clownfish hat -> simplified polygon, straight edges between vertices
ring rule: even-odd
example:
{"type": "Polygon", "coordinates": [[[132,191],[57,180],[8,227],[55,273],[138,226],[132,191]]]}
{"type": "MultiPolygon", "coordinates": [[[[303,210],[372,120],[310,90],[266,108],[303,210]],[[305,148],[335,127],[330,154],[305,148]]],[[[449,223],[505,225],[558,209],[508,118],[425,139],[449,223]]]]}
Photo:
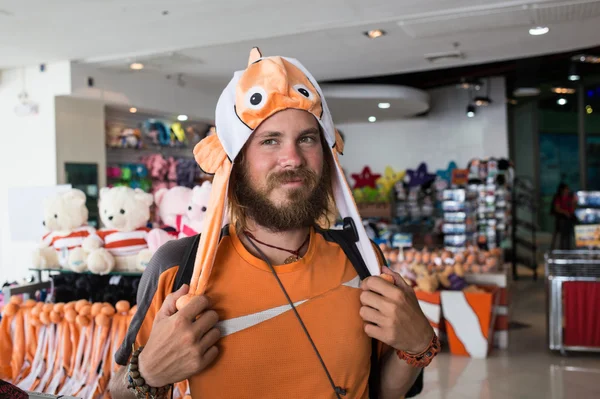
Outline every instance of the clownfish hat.
{"type": "Polygon", "coordinates": [[[332,174],[332,186],[337,210],[342,218],[349,217],[353,219],[358,236],[357,246],[364,261],[372,275],[380,275],[380,269],[377,256],[364,228],[351,192],[339,162],[338,156],[343,150],[343,142],[334,126],[331,116],[322,92],[314,77],[297,60],[279,56],[263,57],[257,48],[252,48],[246,70],[236,72],[218,100],[216,111],[216,134],[205,138],[194,147],[194,157],[203,171],[214,175],[213,184],[204,226],[195,260],[193,274],[188,295],[179,300],[177,306],[180,310],[189,300],[192,295],[203,295],[206,289],[216,254],[227,203],[227,192],[233,163],[256,128],[266,119],[278,112],[287,109],[297,109],[306,111],[312,114],[320,124],[325,140],[330,148],[335,170],[332,174]]]}

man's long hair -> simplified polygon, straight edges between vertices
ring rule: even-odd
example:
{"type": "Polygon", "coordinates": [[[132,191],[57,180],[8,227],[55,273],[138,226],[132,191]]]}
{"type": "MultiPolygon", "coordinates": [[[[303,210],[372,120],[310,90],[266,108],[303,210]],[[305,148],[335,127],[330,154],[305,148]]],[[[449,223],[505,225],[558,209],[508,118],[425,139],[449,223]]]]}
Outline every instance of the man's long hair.
{"type": "MultiPolygon", "coordinates": [[[[244,156],[246,149],[245,146],[235,160],[230,179],[228,189],[228,209],[230,221],[236,228],[236,232],[240,233],[247,230],[248,226],[248,212],[238,197],[236,186],[242,179],[241,175],[245,166],[245,160],[244,156]]],[[[322,179],[327,179],[327,184],[323,185],[326,192],[328,206],[324,207],[314,222],[314,224],[322,228],[327,229],[335,222],[337,215],[337,209],[334,198],[333,191],[333,183],[332,179],[335,168],[334,162],[326,140],[321,130],[321,144],[324,157],[323,164],[322,179]]]]}

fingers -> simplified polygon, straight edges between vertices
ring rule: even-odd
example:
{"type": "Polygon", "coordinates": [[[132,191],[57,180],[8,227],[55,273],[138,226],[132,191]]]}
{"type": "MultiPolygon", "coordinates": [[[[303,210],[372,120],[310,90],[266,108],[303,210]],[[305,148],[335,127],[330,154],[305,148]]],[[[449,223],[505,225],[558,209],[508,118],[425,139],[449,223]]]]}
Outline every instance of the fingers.
{"type": "Polygon", "coordinates": [[[373,292],[369,291],[363,291],[360,296],[360,300],[363,305],[367,306],[380,311],[385,307],[387,302],[385,298],[373,292]]]}
{"type": "Polygon", "coordinates": [[[365,324],[364,329],[365,332],[369,337],[374,338],[380,341],[385,343],[385,341],[384,336],[385,336],[383,328],[380,327],[374,324],[365,324]]]}
{"type": "Polygon", "coordinates": [[[392,298],[397,289],[395,285],[377,276],[372,276],[374,277],[369,277],[362,282],[361,287],[363,290],[367,290],[372,291],[381,295],[385,297],[392,298]]]}
{"type": "Polygon", "coordinates": [[[366,322],[375,324],[381,327],[386,321],[386,319],[381,312],[368,306],[362,306],[359,312],[362,319],[366,322]]]}
{"type": "Polygon", "coordinates": [[[410,287],[406,282],[401,275],[395,272],[388,267],[383,265],[382,270],[383,275],[392,277],[393,279],[393,283],[397,286],[402,288],[407,287],[405,288],[410,288],[410,287]]]}
{"type": "Polygon", "coordinates": [[[188,304],[179,311],[179,315],[190,322],[194,322],[198,316],[207,309],[209,308],[210,304],[208,297],[204,296],[194,296],[189,300],[188,304]]]}
{"type": "Polygon", "coordinates": [[[211,346],[205,353],[203,357],[204,362],[208,365],[212,363],[217,357],[219,353],[219,349],[215,346],[211,346]]]}
{"type": "Polygon", "coordinates": [[[187,294],[189,290],[189,286],[186,284],[184,284],[176,291],[168,295],[165,299],[160,309],[155,318],[155,322],[160,320],[166,317],[170,317],[177,312],[176,301],[181,297],[187,294]]]}
{"type": "Polygon", "coordinates": [[[205,334],[200,341],[200,345],[201,351],[202,353],[206,353],[212,347],[217,343],[221,336],[221,331],[217,328],[213,328],[205,334]]]}
{"type": "Polygon", "coordinates": [[[219,319],[218,315],[214,310],[210,310],[201,314],[201,315],[193,324],[193,328],[196,335],[199,339],[209,332],[215,326],[219,319]]]}

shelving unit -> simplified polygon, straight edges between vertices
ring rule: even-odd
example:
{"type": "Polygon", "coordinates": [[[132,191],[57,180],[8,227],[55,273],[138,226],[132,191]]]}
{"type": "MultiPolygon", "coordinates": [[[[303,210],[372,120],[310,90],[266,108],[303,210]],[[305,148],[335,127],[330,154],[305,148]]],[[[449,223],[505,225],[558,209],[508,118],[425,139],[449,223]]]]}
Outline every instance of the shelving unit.
{"type": "Polygon", "coordinates": [[[600,191],[580,191],[576,193],[577,201],[577,207],[575,211],[575,216],[577,220],[577,225],[575,226],[576,246],[579,248],[596,249],[600,248],[600,191]]]}
{"type": "MultiPolygon", "coordinates": [[[[37,273],[38,281],[42,281],[42,272],[55,273],[77,274],[88,275],[97,275],[88,271],[86,272],[78,273],[68,269],[61,269],[57,268],[49,269],[29,268],[29,270],[37,273]]],[[[119,276],[140,277],[142,274],[142,272],[124,271],[113,271],[108,274],[109,275],[119,276]]]]}
{"type": "Polygon", "coordinates": [[[533,183],[529,179],[522,177],[515,177],[512,193],[512,232],[511,236],[512,246],[512,252],[511,257],[513,273],[513,279],[518,280],[517,268],[517,264],[523,265],[529,268],[533,271],[533,279],[537,281],[537,253],[536,234],[538,229],[537,224],[537,205],[533,183]],[[523,257],[518,254],[519,246],[529,252],[529,256],[523,257]],[[530,221],[523,217],[522,212],[526,210],[530,212],[530,221]],[[523,237],[523,232],[527,237],[523,237]]]}
{"type": "Polygon", "coordinates": [[[465,250],[468,244],[474,242],[474,233],[476,226],[476,197],[473,191],[462,188],[460,189],[450,189],[444,190],[443,195],[442,207],[444,214],[444,223],[442,229],[444,236],[444,248],[452,252],[461,252],[465,250]]]}

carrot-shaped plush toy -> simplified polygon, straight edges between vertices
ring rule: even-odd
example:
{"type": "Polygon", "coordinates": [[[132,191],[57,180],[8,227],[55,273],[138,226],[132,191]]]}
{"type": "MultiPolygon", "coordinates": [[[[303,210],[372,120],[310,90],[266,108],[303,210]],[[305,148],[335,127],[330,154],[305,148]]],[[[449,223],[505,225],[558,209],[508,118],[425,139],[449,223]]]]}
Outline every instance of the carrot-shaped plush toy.
{"type": "Polygon", "coordinates": [[[357,247],[371,274],[380,276],[380,268],[375,250],[365,231],[350,189],[347,183],[338,159],[338,153],[342,153],[342,141],[335,128],[321,90],[315,79],[297,60],[284,57],[263,57],[258,49],[254,48],[251,52],[247,68],[236,73],[219,99],[216,111],[217,135],[208,136],[195,146],[194,153],[195,159],[204,172],[214,174],[212,191],[202,233],[195,260],[194,269],[188,294],[177,301],[177,308],[182,309],[193,295],[201,295],[206,291],[215,258],[226,206],[228,186],[233,164],[254,130],[266,119],[278,112],[287,109],[300,109],[311,113],[318,121],[331,153],[335,167],[331,182],[338,211],[342,218],[351,217],[354,223],[358,237],[357,247]]]}

